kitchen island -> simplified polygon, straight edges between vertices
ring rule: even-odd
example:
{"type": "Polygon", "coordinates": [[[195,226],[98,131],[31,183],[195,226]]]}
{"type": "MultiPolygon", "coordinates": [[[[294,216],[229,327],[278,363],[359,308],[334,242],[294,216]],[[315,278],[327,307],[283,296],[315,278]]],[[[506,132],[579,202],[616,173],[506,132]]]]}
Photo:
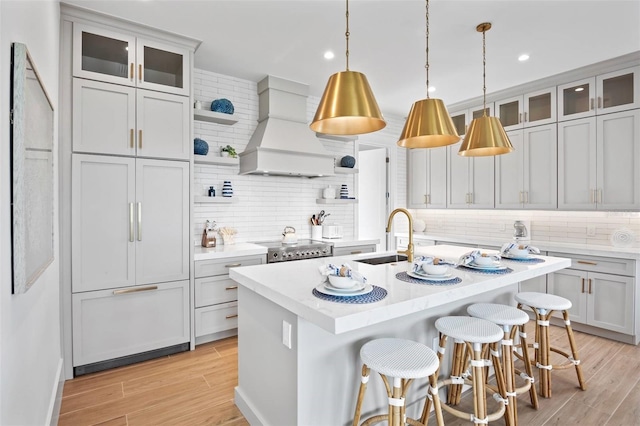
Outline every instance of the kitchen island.
{"type": "MultiPolygon", "coordinates": [[[[461,278],[463,282],[453,285],[435,285],[415,284],[398,280],[395,274],[408,270],[410,265],[407,261],[380,265],[361,263],[355,259],[382,256],[386,253],[307,260],[267,265],[250,266],[231,270],[231,277],[240,284],[238,296],[238,361],[239,383],[236,389],[235,402],[252,425],[346,425],[351,423],[360,377],[361,363],[359,357],[360,347],[369,340],[380,337],[398,337],[419,341],[432,348],[437,332],[433,325],[437,318],[447,315],[466,314],[466,306],[478,302],[494,302],[514,305],[513,296],[517,291],[517,282],[569,267],[571,263],[569,259],[540,256],[545,262],[536,264],[503,261],[514,271],[503,275],[490,275],[458,269],[452,269],[453,275],[461,278]],[[330,262],[336,264],[347,262],[366,277],[369,283],[384,288],[388,293],[384,300],[369,304],[350,304],[325,301],[315,297],[311,291],[324,280],[318,267],[330,262]]],[[[372,374],[363,409],[363,419],[372,412],[386,409],[387,403],[381,380],[372,374]]],[[[415,255],[433,255],[453,261],[474,248],[441,245],[419,248],[415,255]]],[[[426,380],[416,380],[407,399],[407,415],[418,417],[426,390],[426,380]]]]}

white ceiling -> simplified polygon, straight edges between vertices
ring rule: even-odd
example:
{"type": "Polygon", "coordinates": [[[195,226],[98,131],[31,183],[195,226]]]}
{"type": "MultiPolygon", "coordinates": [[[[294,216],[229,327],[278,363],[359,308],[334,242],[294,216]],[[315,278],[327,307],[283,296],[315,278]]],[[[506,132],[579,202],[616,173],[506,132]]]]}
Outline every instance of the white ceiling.
{"type": "MultiPolygon", "coordinates": [[[[493,27],[487,34],[487,93],[640,50],[640,0],[567,1],[483,0],[430,0],[430,84],[438,89],[430,96],[440,98],[449,104],[482,95],[482,35],[474,29],[481,22],[491,22],[493,27]],[[521,63],[516,59],[522,52],[531,55],[529,62],[521,63]]],[[[320,97],[330,74],[345,70],[345,0],[292,0],[288,1],[248,0],[63,0],[74,4],[202,40],[195,56],[195,67],[257,82],[269,74],[309,84],[311,95],[320,97]],[[322,53],[332,49],[337,56],[331,61],[324,60],[322,53]]],[[[413,102],[425,97],[425,0],[350,0],[350,69],[366,74],[383,113],[405,116],[413,102]]]]}

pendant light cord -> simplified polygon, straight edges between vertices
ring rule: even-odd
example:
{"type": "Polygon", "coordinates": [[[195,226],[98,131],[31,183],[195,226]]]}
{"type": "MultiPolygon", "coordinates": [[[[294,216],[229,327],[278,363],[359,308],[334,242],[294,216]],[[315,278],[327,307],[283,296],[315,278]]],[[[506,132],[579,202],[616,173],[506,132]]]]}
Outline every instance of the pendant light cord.
{"type": "Polygon", "coordinates": [[[483,117],[486,117],[486,41],[485,39],[486,31],[484,28],[482,32],[483,36],[483,117]]]}
{"type": "Polygon", "coordinates": [[[429,0],[426,0],[426,49],[425,53],[426,61],[425,67],[426,75],[426,92],[427,90],[426,98],[428,99],[430,98],[429,93],[429,0]]]}
{"type": "Polygon", "coordinates": [[[345,33],[346,43],[346,70],[349,71],[349,38],[350,34],[349,29],[349,4],[348,0],[346,0],[346,29],[345,33]]]}

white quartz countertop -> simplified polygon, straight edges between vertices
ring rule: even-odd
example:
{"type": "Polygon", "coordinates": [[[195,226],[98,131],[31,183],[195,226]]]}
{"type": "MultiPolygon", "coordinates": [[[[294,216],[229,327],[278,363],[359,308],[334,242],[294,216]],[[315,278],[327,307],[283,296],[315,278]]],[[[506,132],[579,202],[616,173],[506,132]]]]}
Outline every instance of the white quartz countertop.
{"type": "MultiPolygon", "coordinates": [[[[608,257],[618,257],[630,259],[640,260],[640,248],[628,247],[630,248],[599,245],[593,245],[570,243],[561,243],[535,240],[526,243],[538,248],[543,251],[548,251],[571,254],[590,255],[608,257]]],[[[468,236],[442,236],[420,232],[414,232],[414,240],[433,240],[443,242],[483,245],[500,247],[503,244],[510,241],[503,238],[496,238],[468,236]]],[[[396,237],[408,237],[408,233],[395,233],[396,237]]]]}
{"type": "MultiPolygon", "coordinates": [[[[452,274],[462,279],[461,283],[453,285],[436,285],[414,284],[396,279],[396,274],[408,270],[411,265],[406,261],[393,264],[371,265],[354,261],[355,258],[377,257],[396,252],[380,252],[356,255],[241,267],[230,269],[230,277],[245,287],[312,323],[334,334],[343,333],[459,300],[571,266],[570,259],[539,256],[546,262],[534,264],[503,260],[504,264],[514,270],[511,274],[491,275],[453,269],[452,274]],[[328,263],[339,263],[348,262],[351,267],[367,277],[368,283],[385,288],[388,292],[387,297],[381,301],[369,304],[346,304],[321,300],[312,294],[312,289],[323,283],[324,278],[319,271],[319,267],[328,263]]],[[[416,248],[416,255],[433,255],[456,262],[461,255],[474,249],[470,247],[440,245],[416,248]]]]}
{"type": "Polygon", "coordinates": [[[257,255],[266,255],[267,251],[266,247],[251,243],[236,243],[238,244],[224,245],[218,245],[212,248],[206,248],[199,246],[195,246],[194,261],[226,258],[231,257],[257,255]]]}

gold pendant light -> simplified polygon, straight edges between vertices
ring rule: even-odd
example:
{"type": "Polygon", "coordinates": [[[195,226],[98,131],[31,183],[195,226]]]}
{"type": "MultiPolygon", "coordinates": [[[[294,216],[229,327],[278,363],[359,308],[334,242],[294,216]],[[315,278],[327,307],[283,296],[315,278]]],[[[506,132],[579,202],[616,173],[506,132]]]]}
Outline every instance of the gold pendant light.
{"type": "Polygon", "coordinates": [[[415,102],[412,106],[397,145],[406,148],[431,148],[449,145],[456,143],[460,138],[442,100],[440,99],[430,99],[429,94],[429,61],[428,57],[429,53],[429,0],[426,0],[426,62],[425,66],[426,74],[426,87],[427,93],[426,98],[415,102]]]}
{"type": "Polygon", "coordinates": [[[497,117],[486,117],[486,51],[485,34],[491,27],[491,23],[481,23],[475,29],[483,34],[483,116],[475,119],[471,123],[465,137],[458,154],[462,156],[494,156],[508,153],[513,151],[514,149],[502,125],[497,117]]]}
{"type": "Polygon", "coordinates": [[[373,132],[384,128],[386,124],[365,75],[359,72],[349,71],[349,15],[348,0],[346,0],[346,71],[336,73],[330,77],[310,128],[317,133],[336,135],[355,135],[373,132]]]}

